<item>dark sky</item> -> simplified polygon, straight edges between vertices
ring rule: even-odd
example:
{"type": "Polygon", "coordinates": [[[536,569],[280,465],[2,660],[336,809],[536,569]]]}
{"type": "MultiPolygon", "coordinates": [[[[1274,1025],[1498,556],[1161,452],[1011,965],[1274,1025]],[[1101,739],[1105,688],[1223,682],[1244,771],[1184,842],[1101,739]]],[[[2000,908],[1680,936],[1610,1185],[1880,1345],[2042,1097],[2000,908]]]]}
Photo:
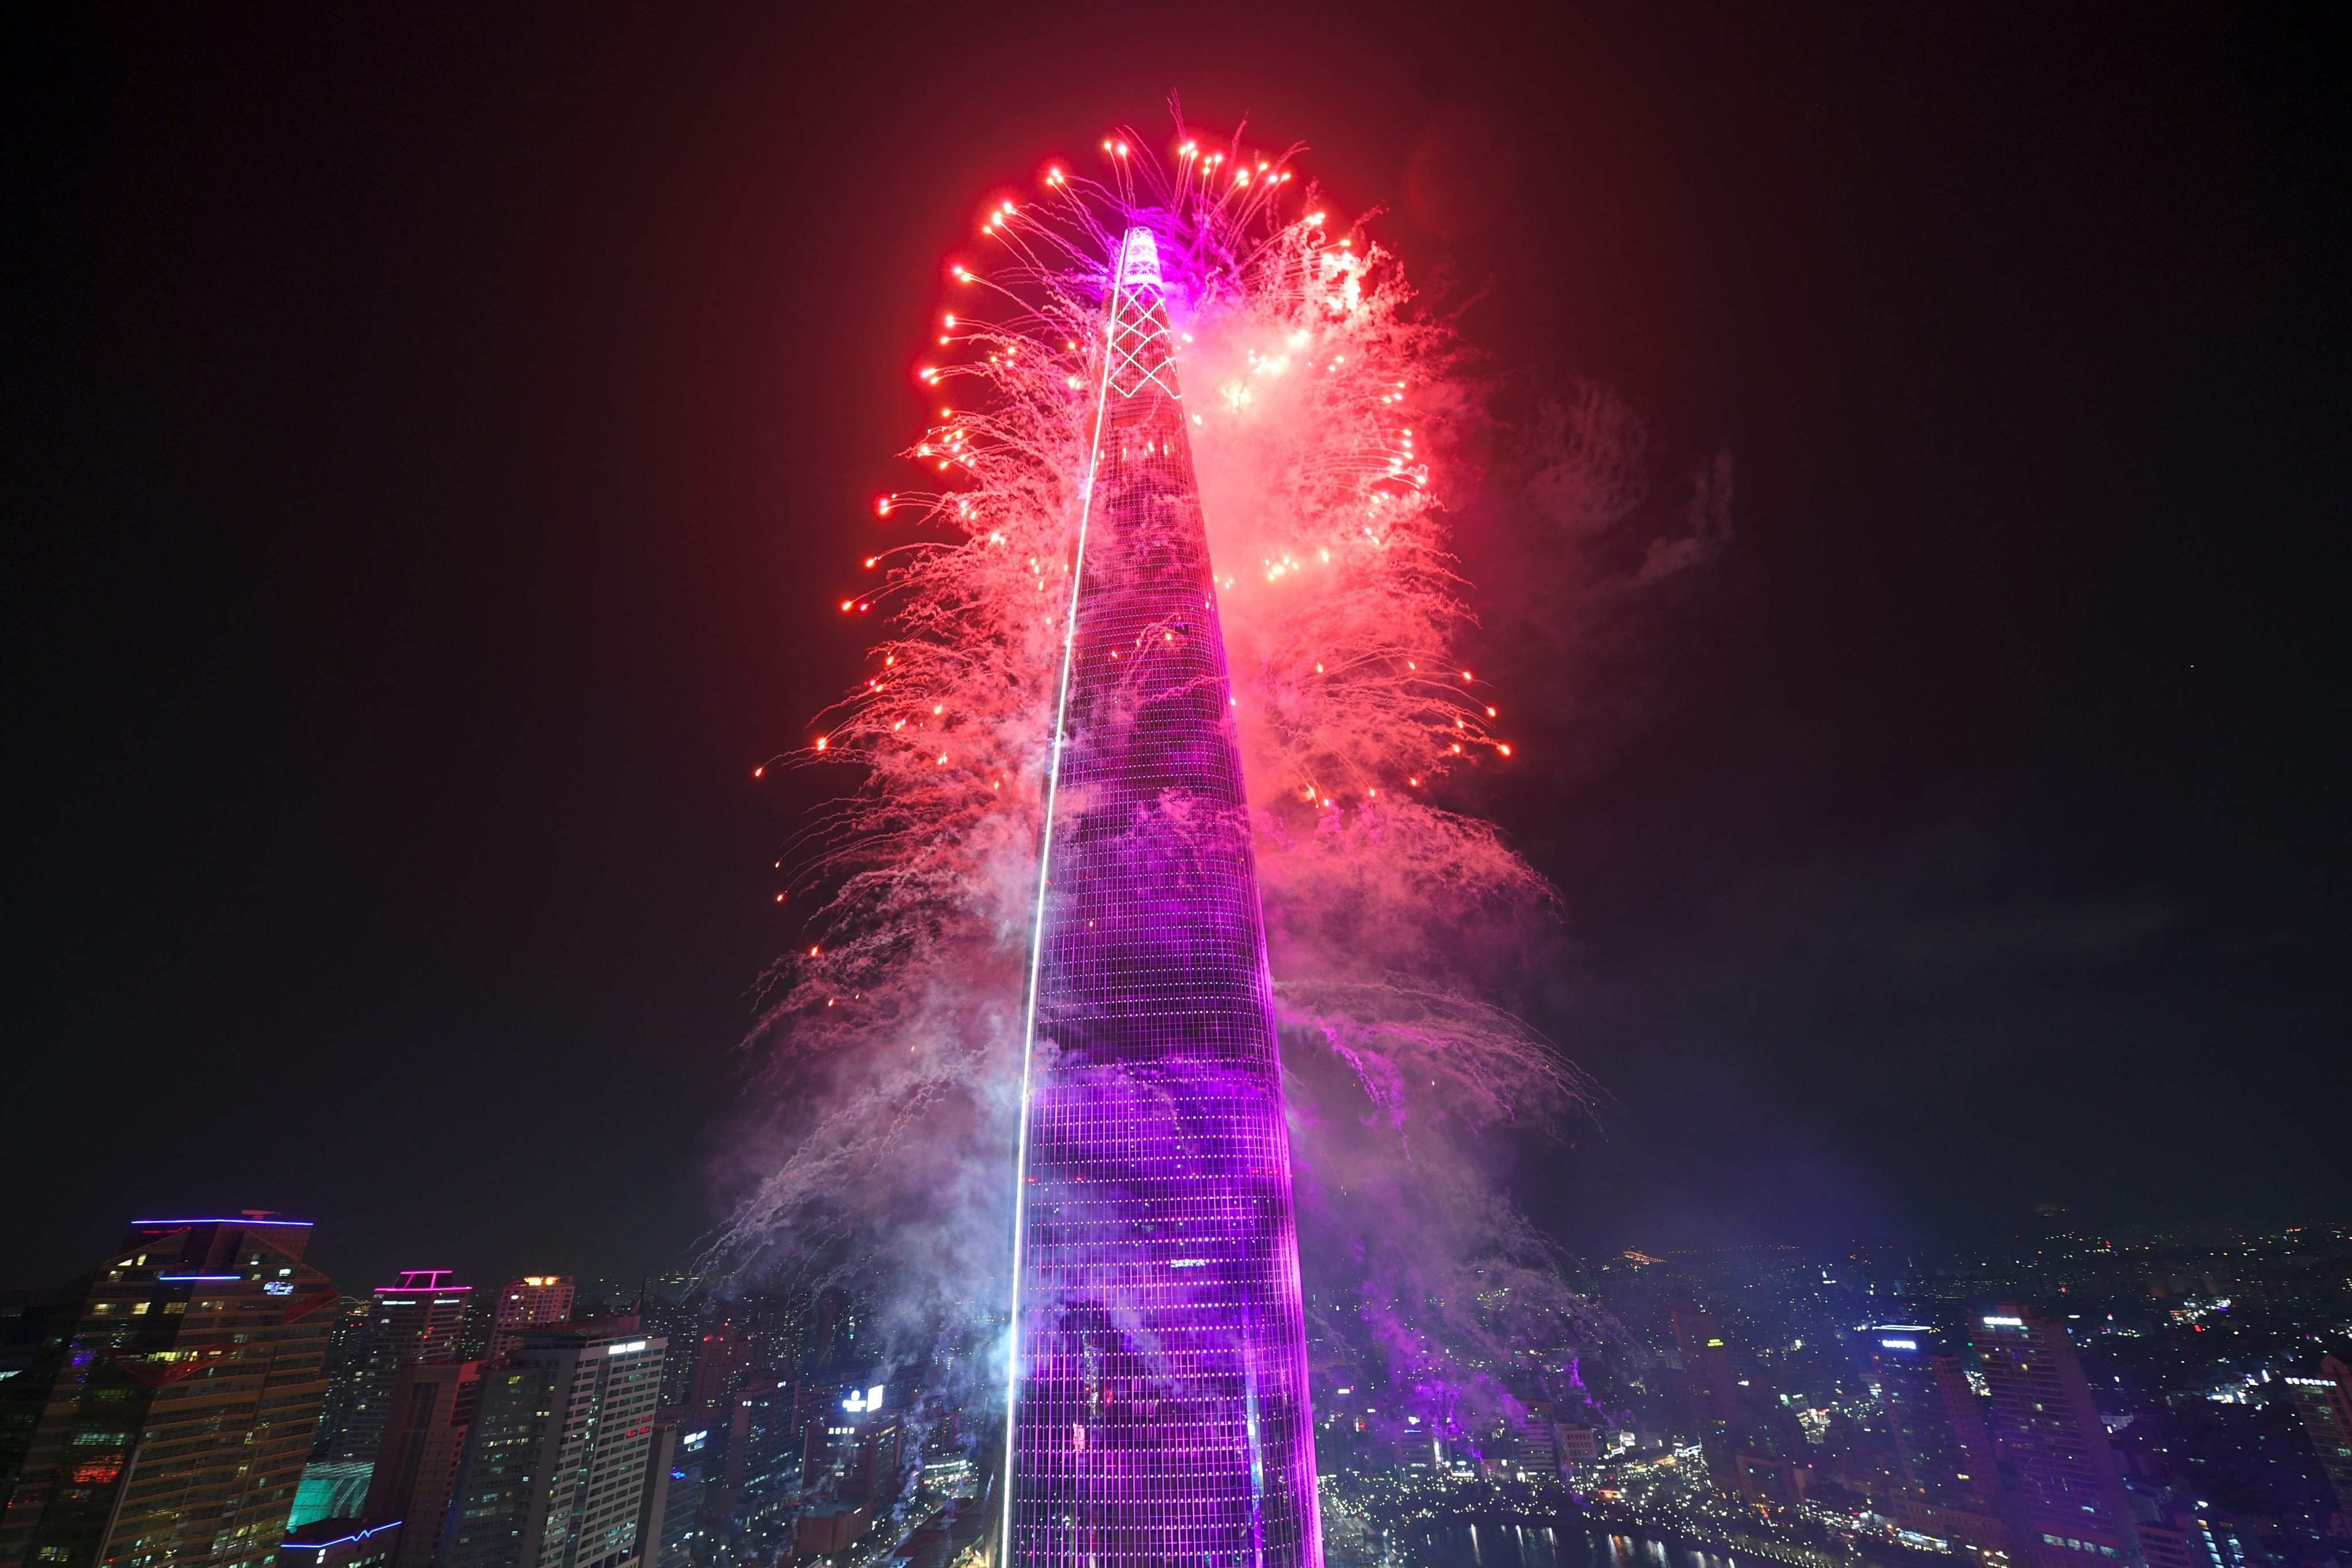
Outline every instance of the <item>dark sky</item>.
{"type": "Polygon", "coordinates": [[[2339,57],[2288,9],[1625,6],[1571,12],[1207,4],[1179,7],[528,11],[130,11],[6,40],[7,976],[5,1278],[42,1283],[86,1264],[132,1213],[265,1205],[320,1220],[319,1258],[352,1285],[403,1264],[621,1272],[677,1262],[711,1216],[709,1165],[758,971],[791,937],[768,861],[807,799],[748,779],[849,676],[857,648],[825,611],[920,408],[905,373],[980,206],[1125,120],[1157,133],[1172,88],[1200,127],[1308,142],[1306,168],[1454,299],[1496,374],[1528,395],[1589,374],[1621,387],[1674,451],[1736,454],[1738,541],[1700,587],[1574,672],[1495,665],[1522,695],[1528,756],[1494,806],[1565,895],[1573,955],[1546,1020],[1614,1094],[1602,1120],[1527,1169],[1528,1201],[1579,1245],[2008,1232],[2041,1200],[2073,1203],[2099,1223],[2343,1215],[2352,1205],[2346,894],[2347,136],[2339,57]],[[1614,692],[1551,706],[1545,680],[1614,692]]]}

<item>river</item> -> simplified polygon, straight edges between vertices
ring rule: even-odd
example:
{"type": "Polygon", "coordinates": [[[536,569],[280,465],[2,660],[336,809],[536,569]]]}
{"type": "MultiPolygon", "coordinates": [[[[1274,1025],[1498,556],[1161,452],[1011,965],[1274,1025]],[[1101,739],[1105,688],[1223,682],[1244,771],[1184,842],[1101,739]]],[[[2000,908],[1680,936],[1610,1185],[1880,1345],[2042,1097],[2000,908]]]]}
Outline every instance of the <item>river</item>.
{"type": "MultiPolygon", "coordinates": [[[[1738,1568],[1736,1556],[1598,1531],[1488,1523],[1448,1526],[1398,1539],[1395,1560],[1401,1568],[1738,1568]]],[[[1750,1556],[1748,1568],[1780,1568],[1750,1556]]]]}

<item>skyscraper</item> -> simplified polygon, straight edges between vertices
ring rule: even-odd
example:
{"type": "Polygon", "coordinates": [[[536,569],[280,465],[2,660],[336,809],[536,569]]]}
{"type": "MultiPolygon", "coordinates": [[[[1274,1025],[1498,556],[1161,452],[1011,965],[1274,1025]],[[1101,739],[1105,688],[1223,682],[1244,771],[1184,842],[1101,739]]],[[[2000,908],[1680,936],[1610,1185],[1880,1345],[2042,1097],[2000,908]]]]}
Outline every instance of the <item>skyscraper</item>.
{"type": "Polygon", "coordinates": [[[1919,1497],[1951,1504],[1972,1503],[1992,1494],[1995,1477],[1989,1434],[1979,1397],[1969,1384],[1961,1361],[1938,1331],[1927,1326],[1897,1324],[1871,1328],[1873,1367],[1895,1443],[1905,1481],[1919,1497]]]}
{"type": "Polygon", "coordinates": [[[515,1354],[484,1367],[456,1500],[443,1531],[442,1568],[633,1568],[646,1483],[666,1341],[588,1329],[560,1329],[528,1332],[515,1354]]]}
{"type": "Polygon", "coordinates": [[[1725,1491],[1736,1489],[1739,1422],[1737,1378],[1730,1363],[1727,1333],[1714,1314],[1687,1303],[1673,1307],[1670,1319],[1681,1367],[1679,1382],[1687,1418],[1698,1436],[1704,1462],[1714,1485],[1725,1491]]]}
{"type": "Polygon", "coordinates": [[[1091,468],[1065,644],[1031,989],[1017,1204],[1013,1374],[1003,1560],[1020,1565],[1084,1562],[1106,1568],[1184,1563],[1282,1568],[1321,1562],[1291,1179],[1265,939],[1224,655],[1156,241],[1143,226],[1128,230],[1112,269],[1101,374],[1090,420],[1091,468]]]}
{"type": "Polygon", "coordinates": [[[446,1519],[478,1396],[483,1362],[438,1361],[412,1363],[402,1369],[389,1402],[384,1436],[373,1468],[362,1515],[367,1523],[401,1521],[404,1531],[392,1548],[392,1568],[431,1568],[446,1519]]]}
{"type": "Polygon", "coordinates": [[[529,1276],[511,1281],[499,1294],[488,1351],[492,1359],[505,1356],[520,1346],[524,1332],[530,1329],[557,1326],[571,1321],[575,1300],[575,1283],[570,1276],[529,1276]]]}
{"type": "Polygon", "coordinates": [[[57,1290],[9,1291],[0,1295],[0,1508],[5,1508],[37,1430],[58,1373],[66,1364],[84,1308],[80,1296],[71,1288],[57,1290]]]}
{"type": "Polygon", "coordinates": [[[276,1558],[325,1393],[321,1366],[335,1289],[303,1259],[310,1226],[257,1214],[239,1217],[134,1221],[121,1248],[68,1290],[78,1303],[68,1345],[48,1385],[0,1527],[0,1563],[9,1568],[91,1568],[103,1563],[171,1563],[184,1568],[260,1568],[276,1558]]]}
{"type": "Polygon", "coordinates": [[[2099,1561],[2145,1563],[2135,1528],[2135,1511],[2123,1484],[2121,1471],[2063,1321],[2011,1305],[1979,1319],[1969,1331],[1993,1399],[1994,1439],[2014,1561],[2036,1561],[2050,1568],[2087,1568],[2099,1561]]]}
{"type": "Polygon", "coordinates": [[[799,1401],[796,1389],[766,1373],[747,1378],[734,1398],[709,1422],[709,1443],[713,1465],[710,1506],[718,1521],[738,1520],[742,1510],[772,1504],[788,1490],[799,1401]]]}
{"type": "Polygon", "coordinates": [[[1996,1515],[1997,1476],[1982,1400],[1969,1385],[1960,1356],[1939,1331],[1925,1325],[1892,1324],[1868,1329],[1874,1373],[1895,1441],[1906,1492],[1893,1503],[1896,1519],[1908,1527],[1987,1550],[2007,1551],[2007,1533],[1996,1515]]]}
{"type": "Polygon", "coordinates": [[[2309,1434],[2339,1508],[2348,1524],[2352,1522],[2352,1366],[2333,1354],[2322,1358],[2319,1376],[2290,1375],[2284,1380],[2309,1434]]]}
{"type": "MultiPolygon", "coordinates": [[[[631,1551],[638,1568],[657,1568],[668,1536],[666,1516],[674,1471],[673,1463],[682,1434],[677,1422],[654,1421],[645,1454],[645,1471],[640,1485],[640,1502],[631,1551]]],[[[658,1398],[658,1375],[654,1379],[656,1403],[658,1398]]]]}
{"type": "Polygon", "coordinates": [[[693,1370],[688,1384],[688,1404],[717,1421],[725,1422],[736,1394],[749,1374],[757,1348],[740,1326],[731,1320],[714,1324],[693,1347],[693,1370]]]}
{"type": "Polygon", "coordinates": [[[887,1386],[877,1384],[865,1390],[853,1390],[845,1399],[815,1401],[800,1435],[800,1485],[803,1491],[824,1491],[840,1501],[876,1502],[877,1487],[886,1494],[895,1490],[903,1453],[903,1407],[893,1407],[887,1386]]]}
{"type": "Polygon", "coordinates": [[[706,1496],[706,1479],[709,1434],[705,1427],[681,1431],[672,1455],[668,1489],[661,1527],[658,1554],[641,1568],[691,1568],[698,1543],[705,1536],[703,1521],[706,1496]]]}
{"type": "MultiPolygon", "coordinates": [[[[313,1474],[306,1477],[305,1500],[298,1500],[296,1523],[345,1510],[303,1510],[313,1493],[326,1489],[311,1485],[319,1467],[341,1464],[345,1450],[345,1437],[354,1401],[360,1391],[360,1372],[366,1360],[368,1329],[373,1302],[365,1298],[344,1296],[332,1310],[324,1371],[329,1384],[311,1456],[313,1474]]],[[[366,1476],[361,1471],[358,1491],[364,1496],[366,1476]]]]}
{"type": "Polygon", "coordinates": [[[471,1288],[456,1282],[449,1269],[404,1270],[396,1284],[374,1288],[361,1357],[344,1423],[341,1459],[372,1464],[382,1444],[392,1396],[404,1367],[418,1362],[453,1360],[471,1288]]]}

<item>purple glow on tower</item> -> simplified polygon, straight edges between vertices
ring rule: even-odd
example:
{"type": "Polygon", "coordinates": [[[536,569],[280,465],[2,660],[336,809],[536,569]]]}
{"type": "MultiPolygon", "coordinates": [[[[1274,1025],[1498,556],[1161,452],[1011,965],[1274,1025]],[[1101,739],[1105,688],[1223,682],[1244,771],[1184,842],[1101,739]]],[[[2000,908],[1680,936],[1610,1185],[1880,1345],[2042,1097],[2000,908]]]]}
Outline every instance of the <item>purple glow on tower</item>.
{"type": "Polygon", "coordinates": [[[1021,1159],[1006,1562],[1097,1568],[1315,1568],[1321,1561],[1296,1233],[1270,982],[1226,665],[1154,238],[1140,226],[1128,230],[1112,281],[1088,493],[1066,638],[1033,975],[1021,1159]]]}

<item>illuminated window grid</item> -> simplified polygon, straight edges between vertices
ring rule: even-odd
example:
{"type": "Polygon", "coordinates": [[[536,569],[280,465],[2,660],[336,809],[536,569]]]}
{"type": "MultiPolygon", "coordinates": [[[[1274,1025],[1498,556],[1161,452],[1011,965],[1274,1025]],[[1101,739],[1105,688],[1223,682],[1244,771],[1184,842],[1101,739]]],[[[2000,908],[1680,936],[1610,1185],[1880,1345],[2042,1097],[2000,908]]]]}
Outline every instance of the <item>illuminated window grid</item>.
{"type": "Polygon", "coordinates": [[[1274,1019],[1238,750],[1198,492],[1148,230],[1127,240],[1112,321],[1092,520],[1078,584],[1048,881],[1043,900],[1027,1135],[1010,1562],[1042,1568],[1320,1564],[1296,1237],[1274,1019]]]}

